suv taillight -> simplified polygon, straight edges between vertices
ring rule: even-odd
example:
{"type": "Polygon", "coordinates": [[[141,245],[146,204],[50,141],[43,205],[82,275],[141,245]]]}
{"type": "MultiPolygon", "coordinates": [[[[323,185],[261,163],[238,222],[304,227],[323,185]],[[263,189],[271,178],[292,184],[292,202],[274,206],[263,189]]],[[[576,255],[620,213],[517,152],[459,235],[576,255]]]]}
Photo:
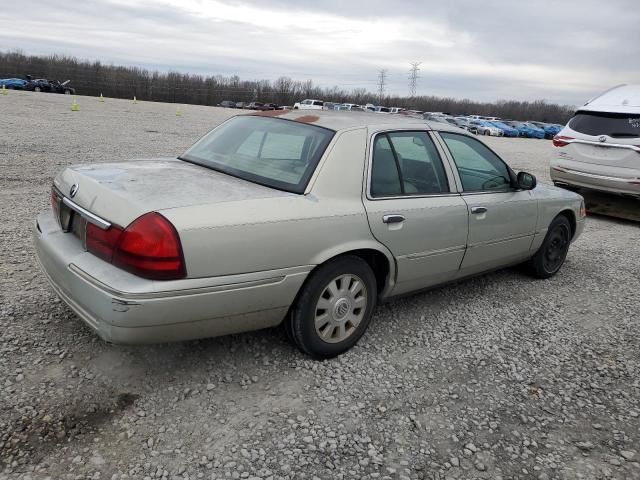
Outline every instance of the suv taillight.
{"type": "Polygon", "coordinates": [[[136,219],[129,226],[124,229],[115,225],[110,226],[107,231],[87,222],[86,237],[86,245],[88,251],[122,269],[141,277],[156,280],[173,280],[183,278],[187,275],[180,240],[177,232],[171,223],[163,216],[155,212],[151,212],[136,219]]]}
{"type": "Polygon", "coordinates": [[[554,136],[552,141],[554,146],[557,147],[563,147],[567,146],[570,142],[569,141],[574,139],[572,137],[556,135],[557,136],[554,136]]]}

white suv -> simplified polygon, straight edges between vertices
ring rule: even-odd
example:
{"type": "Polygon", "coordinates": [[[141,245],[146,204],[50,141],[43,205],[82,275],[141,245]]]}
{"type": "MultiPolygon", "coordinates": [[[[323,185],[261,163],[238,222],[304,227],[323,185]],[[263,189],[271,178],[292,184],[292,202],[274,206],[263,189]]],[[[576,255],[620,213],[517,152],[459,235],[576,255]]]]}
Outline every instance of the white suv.
{"type": "Polygon", "coordinates": [[[578,109],[574,116],[568,123],[554,138],[555,154],[550,163],[550,175],[555,185],[567,187],[581,187],[621,194],[626,194],[640,197],[640,85],[623,85],[613,88],[594,98],[578,109]]]}
{"type": "Polygon", "coordinates": [[[298,109],[303,110],[322,110],[324,105],[323,101],[311,99],[306,99],[300,102],[296,102],[294,105],[294,110],[298,109]]]}

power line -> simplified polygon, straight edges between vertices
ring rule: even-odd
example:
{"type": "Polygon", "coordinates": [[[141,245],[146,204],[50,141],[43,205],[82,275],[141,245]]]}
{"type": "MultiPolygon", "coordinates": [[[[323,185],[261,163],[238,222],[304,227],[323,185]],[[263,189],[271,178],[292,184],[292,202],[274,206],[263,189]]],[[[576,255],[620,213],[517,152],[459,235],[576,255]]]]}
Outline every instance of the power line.
{"type": "Polygon", "coordinates": [[[387,69],[383,69],[379,71],[378,76],[378,85],[379,103],[382,104],[383,102],[383,97],[385,92],[386,82],[387,73],[387,69]]]}
{"type": "Polygon", "coordinates": [[[415,97],[417,84],[417,81],[419,77],[418,73],[420,69],[419,68],[422,62],[411,62],[410,65],[411,66],[409,74],[409,93],[411,98],[415,97]]]}

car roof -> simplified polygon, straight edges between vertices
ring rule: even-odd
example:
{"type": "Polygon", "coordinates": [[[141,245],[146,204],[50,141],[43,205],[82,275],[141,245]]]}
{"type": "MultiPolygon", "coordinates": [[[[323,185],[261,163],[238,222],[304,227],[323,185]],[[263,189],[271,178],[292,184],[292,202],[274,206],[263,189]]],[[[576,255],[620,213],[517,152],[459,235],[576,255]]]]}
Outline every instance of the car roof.
{"type": "Polygon", "coordinates": [[[336,131],[365,127],[371,130],[383,130],[391,128],[397,128],[404,129],[413,127],[421,129],[434,130],[445,130],[468,133],[466,131],[450,124],[445,124],[437,122],[431,122],[406,115],[380,115],[375,113],[343,110],[277,110],[271,111],[250,113],[244,115],[275,117],[287,120],[291,120],[315,125],[336,131]]]}
{"type": "Polygon", "coordinates": [[[614,113],[640,113],[640,83],[633,85],[619,85],[608,90],[586,102],[583,106],[579,107],[577,111],[594,111],[614,113]]]}

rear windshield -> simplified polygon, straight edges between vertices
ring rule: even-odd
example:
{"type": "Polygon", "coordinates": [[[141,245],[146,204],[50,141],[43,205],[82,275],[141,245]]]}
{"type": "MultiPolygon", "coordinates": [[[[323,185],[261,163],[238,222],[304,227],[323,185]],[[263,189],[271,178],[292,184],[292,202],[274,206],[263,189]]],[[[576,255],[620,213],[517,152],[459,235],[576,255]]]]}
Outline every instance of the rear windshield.
{"type": "Polygon", "coordinates": [[[287,120],[256,116],[239,116],[233,118],[207,134],[185,153],[180,159],[195,163],[250,181],[271,187],[295,193],[303,193],[310,178],[333,135],[333,131],[320,127],[287,120]]]}
{"type": "Polygon", "coordinates": [[[574,130],[581,133],[594,136],[603,135],[607,135],[614,138],[633,138],[640,137],[640,114],[605,113],[599,112],[577,112],[575,116],[569,121],[569,127],[574,130]]]}

